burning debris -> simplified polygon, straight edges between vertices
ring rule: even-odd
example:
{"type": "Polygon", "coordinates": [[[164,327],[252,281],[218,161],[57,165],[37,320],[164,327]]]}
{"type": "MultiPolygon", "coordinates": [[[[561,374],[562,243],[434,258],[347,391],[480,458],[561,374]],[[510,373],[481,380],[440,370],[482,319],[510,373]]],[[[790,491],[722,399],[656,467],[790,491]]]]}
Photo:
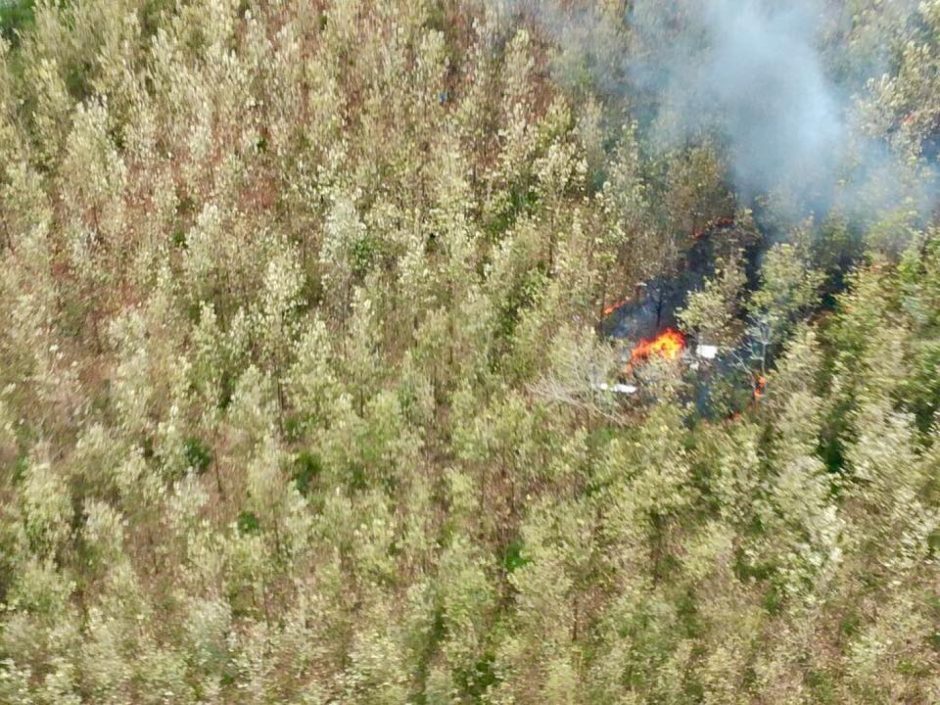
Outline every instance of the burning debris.
{"type": "Polygon", "coordinates": [[[624,366],[617,384],[597,383],[592,385],[594,389],[632,395],[640,391],[634,376],[635,369],[653,359],[679,361],[687,351],[687,340],[685,335],[678,330],[674,314],[684,301],[685,293],[682,283],[677,280],[659,279],[650,282],[637,284],[634,288],[634,295],[604,308],[605,319],[601,324],[607,336],[633,343],[624,354],[624,366]]]}
{"type": "Polygon", "coordinates": [[[651,357],[660,357],[667,360],[676,360],[682,353],[686,344],[685,335],[673,328],[666,328],[663,332],[651,339],[643,339],[631,350],[630,361],[630,367],[646,361],[651,357]]]}
{"type": "Polygon", "coordinates": [[[612,338],[630,340],[639,340],[655,338],[665,329],[674,328],[677,324],[673,313],[685,303],[686,291],[684,287],[685,282],[663,278],[635,285],[633,296],[622,300],[605,308],[605,315],[600,325],[604,334],[612,338]]]}
{"type": "Polygon", "coordinates": [[[604,306],[602,312],[602,316],[606,319],[616,312],[627,307],[631,304],[638,305],[642,305],[647,298],[648,286],[647,282],[638,282],[634,287],[634,292],[632,296],[622,298],[604,306]]]}
{"type": "Polygon", "coordinates": [[[754,379],[753,398],[755,402],[758,402],[764,395],[766,391],[767,379],[763,374],[757,374],[754,379]]]}
{"type": "Polygon", "coordinates": [[[596,378],[591,385],[592,389],[609,393],[634,396],[642,395],[647,375],[642,369],[651,362],[659,360],[678,363],[678,372],[689,385],[688,392],[701,413],[710,414],[728,404],[745,406],[749,401],[759,402],[765,392],[766,380],[763,375],[753,372],[744,351],[724,348],[712,342],[693,340],[679,329],[674,315],[677,308],[678,294],[675,288],[655,282],[648,287],[638,288],[638,296],[616,308],[610,316],[615,322],[605,322],[609,337],[625,342],[621,360],[623,365],[616,380],[604,381],[596,378]]]}
{"type": "Polygon", "coordinates": [[[686,339],[682,333],[672,328],[668,328],[653,338],[643,339],[632,348],[620,381],[612,384],[602,381],[594,381],[591,385],[592,389],[599,391],[611,392],[615,394],[634,395],[640,390],[636,384],[629,383],[633,378],[633,372],[635,367],[648,361],[652,358],[659,358],[667,360],[678,360],[686,348],[686,339]]]}
{"type": "Polygon", "coordinates": [[[721,387],[732,379],[736,380],[732,385],[747,399],[758,399],[763,392],[763,385],[746,381],[749,376],[755,378],[743,352],[719,346],[712,341],[690,339],[679,329],[678,312],[687,306],[689,292],[701,290],[708,278],[714,275],[709,263],[714,262],[719,252],[738,251],[751,261],[758,251],[747,217],[722,216],[713,218],[691,232],[690,242],[680,264],[672,273],[634,284],[632,294],[601,307],[603,315],[598,325],[598,332],[605,338],[622,341],[625,346],[620,373],[615,383],[595,380],[593,389],[635,395],[644,387],[640,368],[655,359],[681,362],[680,374],[690,385],[701,409],[707,408],[710,399],[727,396],[727,392],[715,390],[715,383],[722,379],[721,387]]]}
{"type": "Polygon", "coordinates": [[[630,298],[625,298],[616,301],[613,303],[606,305],[603,309],[602,313],[604,317],[610,316],[613,313],[620,308],[626,305],[630,302],[630,298]]]}

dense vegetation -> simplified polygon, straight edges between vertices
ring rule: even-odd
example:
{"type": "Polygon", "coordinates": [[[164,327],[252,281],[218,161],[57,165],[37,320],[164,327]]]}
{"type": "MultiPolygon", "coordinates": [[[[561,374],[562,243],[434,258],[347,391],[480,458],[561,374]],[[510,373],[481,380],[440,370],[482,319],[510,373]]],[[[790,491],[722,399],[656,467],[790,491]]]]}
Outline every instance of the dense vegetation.
{"type": "Polygon", "coordinates": [[[940,2],[829,1],[818,44],[827,75],[847,94],[860,133],[900,165],[857,190],[841,178],[822,209],[788,186],[743,194],[720,123],[661,141],[659,127],[675,118],[657,85],[638,80],[632,61],[669,47],[699,2],[486,2],[482,0],[42,0],[4,4],[0,13],[0,453],[0,703],[298,703],[319,704],[940,703],[940,236],[934,202],[897,184],[927,184],[940,141],[940,2]],[[642,281],[679,276],[693,253],[708,275],[679,315],[688,336],[739,354],[734,374],[715,373],[707,404],[698,400],[696,374],[682,362],[652,359],[636,371],[643,393],[627,398],[591,389],[592,374],[617,378],[621,345],[601,335],[603,311],[642,281]],[[753,395],[747,374],[766,376],[766,388],[753,395]]]}

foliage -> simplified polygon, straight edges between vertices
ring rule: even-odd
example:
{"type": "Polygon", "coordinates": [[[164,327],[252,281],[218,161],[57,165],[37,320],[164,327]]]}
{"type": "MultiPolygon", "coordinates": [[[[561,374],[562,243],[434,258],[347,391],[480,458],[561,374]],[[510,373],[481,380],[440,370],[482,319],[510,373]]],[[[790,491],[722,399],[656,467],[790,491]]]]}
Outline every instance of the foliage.
{"type": "MultiPolygon", "coordinates": [[[[896,187],[888,173],[825,214],[798,213],[786,193],[738,194],[723,134],[697,134],[664,146],[655,85],[635,85],[631,61],[672,40],[696,3],[522,2],[463,0],[194,0],[44,1],[0,5],[0,436],[0,703],[347,703],[360,704],[825,703],[937,703],[940,493],[940,236],[935,213],[906,201],[886,211],[878,194],[896,187]],[[597,333],[604,307],[635,296],[637,282],[700,277],[677,317],[694,338],[730,354],[716,363],[658,360],[625,372],[620,349],[597,333]],[[602,385],[628,374],[643,387],[636,396],[616,396],[602,385]],[[715,404],[703,414],[694,385],[709,385],[715,404]]],[[[857,98],[863,131],[925,175],[940,141],[940,4],[838,2],[845,19],[822,38],[830,69],[857,98]]]]}

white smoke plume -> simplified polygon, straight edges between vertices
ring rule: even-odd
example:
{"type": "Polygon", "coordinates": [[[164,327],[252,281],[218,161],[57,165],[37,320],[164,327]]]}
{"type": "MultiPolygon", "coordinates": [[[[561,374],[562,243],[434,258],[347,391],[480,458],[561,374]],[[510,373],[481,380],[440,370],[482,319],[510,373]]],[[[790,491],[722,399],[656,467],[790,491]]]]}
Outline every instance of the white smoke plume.
{"type": "MultiPolygon", "coordinates": [[[[693,19],[692,33],[701,43],[701,47],[682,47],[680,64],[670,52],[657,56],[666,72],[663,88],[664,113],[677,121],[669,127],[685,136],[713,128],[727,139],[736,185],[748,195],[799,182],[817,187],[830,181],[837,157],[847,137],[839,100],[824,74],[814,41],[816,21],[809,2],[788,3],[771,10],[752,0],[713,0],[703,4],[701,16],[693,19]]],[[[643,67],[636,66],[633,73],[642,81],[643,67]]]]}
{"type": "Polygon", "coordinates": [[[526,3],[521,0],[510,5],[531,17],[553,36],[563,56],[591,57],[587,64],[600,91],[624,100],[634,115],[644,119],[652,142],[666,149],[708,138],[725,144],[735,189],[745,200],[766,193],[782,193],[797,200],[806,211],[822,214],[835,206],[850,214],[903,207],[924,212],[934,203],[934,166],[913,163],[909,155],[896,154],[885,142],[866,135],[859,127],[854,92],[864,87],[864,75],[848,85],[829,76],[822,51],[826,33],[837,30],[844,19],[839,4],[820,0],[698,0],[634,0],[612,18],[609,2],[587,5],[557,2],[526,3]],[[619,44],[610,27],[612,20],[622,27],[619,44]]]}

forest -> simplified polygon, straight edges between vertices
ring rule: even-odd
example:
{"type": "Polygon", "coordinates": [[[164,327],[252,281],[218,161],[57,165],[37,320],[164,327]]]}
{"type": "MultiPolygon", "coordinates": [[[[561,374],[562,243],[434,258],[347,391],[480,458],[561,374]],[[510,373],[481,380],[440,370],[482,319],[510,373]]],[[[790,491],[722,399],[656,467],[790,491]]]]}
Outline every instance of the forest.
{"type": "Polygon", "coordinates": [[[21,705],[937,705],[940,692],[940,0],[0,0],[0,704],[21,705]]]}

